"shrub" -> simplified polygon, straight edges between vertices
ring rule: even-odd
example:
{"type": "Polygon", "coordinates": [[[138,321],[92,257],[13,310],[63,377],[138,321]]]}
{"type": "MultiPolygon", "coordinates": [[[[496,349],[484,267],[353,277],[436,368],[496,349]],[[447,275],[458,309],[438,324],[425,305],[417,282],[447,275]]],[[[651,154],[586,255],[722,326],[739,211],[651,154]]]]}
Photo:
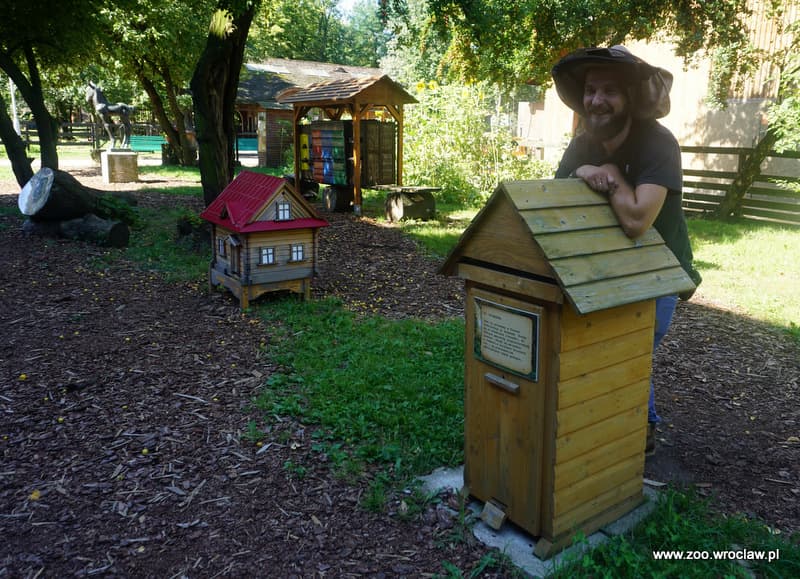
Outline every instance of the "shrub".
{"type": "Polygon", "coordinates": [[[531,161],[527,156],[515,154],[516,142],[508,127],[496,121],[509,115],[496,114],[501,97],[498,91],[483,83],[471,85],[439,85],[435,83],[417,83],[415,96],[420,103],[407,107],[405,118],[405,182],[416,185],[439,186],[444,190],[436,197],[446,203],[471,206],[482,204],[501,180],[528,179],[552,176],[553,168],[547,163],[531,161]]]}

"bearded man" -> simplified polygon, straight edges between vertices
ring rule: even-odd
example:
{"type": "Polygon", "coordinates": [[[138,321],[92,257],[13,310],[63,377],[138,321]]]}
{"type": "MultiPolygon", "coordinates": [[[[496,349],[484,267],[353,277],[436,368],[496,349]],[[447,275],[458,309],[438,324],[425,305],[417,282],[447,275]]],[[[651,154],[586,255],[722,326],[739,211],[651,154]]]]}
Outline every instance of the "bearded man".
{"type": "MultiPolygon", "coordinates": [[[[666,115],[670,108],[669,94],[673,76],[666,70],[649,65],[622,46],[580,49],[562,58],[551,70],[559,98],[581,117],[583,131],[571,140],[556,171],[556,178],[578,177],[591,188],[608,196],[609,203],[626,235],[634,240],[654,226],[697,286],[702,278],[692,265],[693,256],[682,206],[682,173],[680,148],[673,134],[656,120],[666,115]]],[[[656,299],[656,324],[654,352],[669,328],[679,296],[672,295],[656,299]]],[[[656,424],[661,420],[656,411],[653,385],[651,381],[648,415],[647,454],[654,453],[656,424]]]]}

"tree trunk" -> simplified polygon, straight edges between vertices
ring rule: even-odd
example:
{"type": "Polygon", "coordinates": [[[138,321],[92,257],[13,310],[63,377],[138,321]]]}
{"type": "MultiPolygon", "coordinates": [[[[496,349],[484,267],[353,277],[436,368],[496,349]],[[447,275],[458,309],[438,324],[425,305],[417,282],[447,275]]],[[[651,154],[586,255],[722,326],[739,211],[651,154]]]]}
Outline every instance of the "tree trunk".
{"type": "Polygon", "coordinates": [[[66,221],[82,217],[88,214],[95,214],[105,218],[132,223],[135,219],[135,213],[131,206],[137,203],[131,194],[108,193],[84,186],[68,173],[61,171],[53,171],[48,168],[43,168],[34,177],[39,180],[47,180],[49,170],[52,174],[52,183],[49,187],[24,187],[19,197],[19,205],[22,213],[29,216],[32,221],[66,221]]]}
{"type": "Polygon", "coordinates": [[[101,246],[121,248],[128,245],[130,234],[130,230],[127,224],[121,221],[104,219],[92,214],[87,214],[82,217],[65,221],[35,221],[28,219],[23,224],[23,231],[27,234],[31,234],[49,237],[63,237],[71,239],[85,241],[101,246]]]}
{"type": "Polygon", "coordinates": [[[58,125],[56,121],[50,114],[45,103],[41,81],[34,52],[30,46],[26,46],[25,53],[30,79],[29,88],[24,89],[17,85],[31,111],[36,122],[41,159],[41,166],[57,170],[59,165],[57,149],[58,125]]]}
{"type": "Polygon", "coordinates": [[[761,165],[777,141],[777,135],[772,129],[768,129],[764,135],[756,145],[752,152],[745,157],[737,174],[720,205],[712,213],[713,218],[726,219],[733,215],[741,214],[741,206],[743,198],[756,179],[760,175],[761,165]]]}
{"type": "MultiPolygon", "coordinates": [[[[204,50],[197,64],[190,84],[195,112],[195,124],[199,148],[199,164],[205,204],[210,204],[232,180],[234,171],[234,142],[236,131],[234,122],[235,102],[240,72],[243,62],[245,43],[252,19],[259,2],[254,0],[242,12],[234,14],[233,29],[223,36],[210,32],[204,50]]],[[[227,3],[223,1],[217,6],[221,9],[228,8],[227,3]]]]}
{"type": "Polygon", "coordinates": [[[22,187],[30,180],[34,173],[32,168],[30,159],[27,156],[27,150],[24,142],[14,129],[13,121],[9,115],[7,105],[0,94],[0,138],[3,143],[18,184],[22,187]]]}
{"type": "MultiPolygon", "coordinates": [[[[19,64],[5,53],[0,50],[0,68],[10,77],[33,114],[39,136],[42,166],[58,169],[57,140],[57,125],[49,113],[44,102],[41,83],[35,56],[29,46],[24,49],[30,79],[26,77],[19,64]]],[[[26,151],[15,148],[10,150],[6,147],[15,170],[15,174],[21,187],[29,180],[25,178],[24,164],[29,163],[26,151]],[[17,171],[18,166],[22,171],[22,179],[17,171]]]]}
{"type": "Polygon", "coordinates": [[[174,123],[170,120],[165,103],[157,89],[153,80],[144,74],[144,68],[140,67],[137,73],[137,78],[147,93],[157,120],[166,137],[167,142],[175,154],[181,166],[194,166],[196,158],[196,152],[186,133],[185,122],[183,113],[179,108],[174,86],[167,71],[164,81],[169,109],[174,119],[174,123]]]}

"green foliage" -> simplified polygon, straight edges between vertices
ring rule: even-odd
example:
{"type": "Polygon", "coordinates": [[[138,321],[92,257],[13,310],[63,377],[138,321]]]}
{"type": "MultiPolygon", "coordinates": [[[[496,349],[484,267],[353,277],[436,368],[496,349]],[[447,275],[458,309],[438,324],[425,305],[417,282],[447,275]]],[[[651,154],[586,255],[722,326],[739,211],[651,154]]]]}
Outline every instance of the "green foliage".
{"type": "Polygon", "coordinates": [[[270,57],[329,62],[336,62],[337,50],[342,44],[343,32],[343,25],[336,3],[331,0],[278,0],[273,2],[264,2],[255,17],[252,29],[248,39],[247,54],[248,58],[257,61],[270,57]]]}
{"type": "MultiPolygon", "coordinates": [[[[800,150],[800,133],[797,129],[800,125],[800,52],[794,52],[789,55],[781,77],[781,98],[768,109],[768,117],[770,128],[777,133],[778,139],[775,148],[779,150],[800,150]]],[[[800,24],[798,24],[798,32],[800,32],[800,24]]]]}
{"type": "Polygon", "coordinates": [[[366,0],[354,3],[350,17],[343,16],[336,0],[280,0],[264,3],[256,16],[248,38],[247,57],[254,62],[270,58],[282,58],[340,63],[354,66],[377,67],[380,59],[385,54],[388,37],[379,18],[377,3],[366,0]]]}
{"type": "Polygon", "coordinates": [[[225,38],[235,30],[234,19],[232,13],[226,9],[218,9],[213,12],[210,22],[208,30],[209,35],[216,36],[220,38],[225,38]]]}
{"type": "Polygon", "coordinates": [[[399,2],[382,1],[382,14],[387,27],[392,33],[387,46],[387,54],[381,61],[381,67],[394,79],[407,86],[413,86],[419,79],[436,79],[444,76],[448,65],[444,59],[448,43],[436,33],[434,27],[434,17],[430,14],[427,0],[404,0],[399,2]]]}
{"type": "Polygon", "coordinates": [[[353,5],[351,14],[345,21],[345,43],[342,49],[345,63],[359,66],[378,67],[382,58],[387,54],[387,46],[390,36],[380,17],[378,3],[373,0],[357,0],[353,5]]]}
{"type": "Polygon", "coordinates": [[[735,93],[747,76],[756,70],[760,59],[763,56],[747,43],[742,42],[718,47],[712,53],[711,73],[709,79],[709,91],[706,97],[706,102],[714,109],[726,109],[731,92],[735,93]]]}
{"type": "Polygon", "coordinates": [[[579,577],[697,577],[748,577],[752,576],[795,577],[800,569],[800,549],[796,542],[785,541],[760,522],[740,516],[728,517],[713,513],[708,501],[691,494],[669,489],[660,495],[653,512],[628,535],[615,537],[590,551],[578,551],[566,557],[551,576],[556,579],[579,577]],[[779,551],[779,559],[770,562],[754,560],[745,560],[746,565],[723,557],[715,558],[714,552],[746,550],[766,553],[779,551]],[[653,551],[678,551],[699,554],[698,558],[689,561],[681,560],[655,559],[653,551]],[[703,559],[703,552],[708,552],[708,559],[703,559]]]}
{"type": "Polygon", "coordinates": [[[263,431],[259,429],[257,422],[253,420],[248,421],[246,430],[243,436],[244,439],[252,443],[256,443],[264,439],[265,435],[263,431]]]}
{"type": "Polygon", "coordinates": [[[437,195],[437,201],[472,206],[482,203],[502,180],[534,178],[552,174],[552,167],[514,154],[515,146],[508,120],[510,115],[501,113],[503,97],[499,90],[483,83],[472,85],[440,85],[435,82],[419,82],[414,89],[419,103],[406,109],[405,126],[405,178],[408,183],[442,187],[442,192],[437,195]]]}
{"type": "MultiPolygon", "coordinates": [[[[269,356],[289,371],[281,378],[276,375],[266,384],[255,403],[270,415],[290,414],[303,417],[304,422],[320,425],[330,438],[344,445],[335,447],[337,453],[348,452],[351,457],[386,469],[399,479],[428,472],[439,466],[459,464],[463,457],[463,322],[455,320],[432,324],[416,320],[392,321],[376,317],[359,318],[331,300],[309,303],[286,299],[259,308],[257,313],[268,322],[275,337],[268,349],[269,356]]],[[[378,496],[386,480],[378,478],[373,491],[378,496]]],[[[326,443],[320,450],[333,449],[334,445],[326,443]]],[[[339,466],[346,463],[340,453],[339,466]]]]}
{"type": "Polygon", "coordinates": [[[95,209],[98,216],[107,218],[120,220],[133,227],[138,227],[141,222],[139,212],[137,208],[126,201],[114,195],[106,194],[99,197],[97,206],[95,209]]]}
{"type": "Polygon", "coordinates": [[[668,0],[612,0],[596,0],[589,2],[554,2],[489,0],[481,2],[466,0],[430,0],[429,12],[438,32],[448,45],[446,59],[449,69],[459,78],[467,80],[488,80],[506,86],[514,86],[527,82],[546,84],[550,82],[550,68],[564,54],[579,47],[621,43],[627,39],[650,39],[660,33],[676,43],[679,54],[690,58],[704,49],[734,43],[743,39],[746,31],[742,21],[747,11],[746,0],[709,0],[702,2],[676,2],[668,0]]]}
{"type": "Polygon", "coordinates": [[[293,460],[288,460],[284,462],[283,466],[287,473],[295,478],[300,479],[304,479],[307,473],[307,469],[305,466],[297,464],[293,460]]]}

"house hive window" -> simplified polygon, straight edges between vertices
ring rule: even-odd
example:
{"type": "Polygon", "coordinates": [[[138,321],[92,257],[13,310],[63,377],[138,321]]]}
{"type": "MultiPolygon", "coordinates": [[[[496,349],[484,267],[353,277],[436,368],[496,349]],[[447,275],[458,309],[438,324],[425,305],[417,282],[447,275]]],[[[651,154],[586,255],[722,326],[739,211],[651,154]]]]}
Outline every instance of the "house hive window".
{"type": "Polygon", "coordinates": [[[304,260],[304,246],[301,244],[293,244],[291,247],[291,261],[295,262],[304,260]]]}
{"type": "Polygon", "coordinates": [[[220,257],[225,257],[226,255],[226,246],[225,239],[221,237],[217,239],[217,252],[220,257]]]}
{"type": "Polygon", "coordinates": [[[275,248],[271,247],[262,247],[260,251],[260,265],[270,265],[275,264],[275,248]]]}
{"type": "Polygon", "coordinates": [[[281,201],[277,203],[277,220],[281,221],[290,220],[291,218],[291,204],[286,201],[281,201]]]}

